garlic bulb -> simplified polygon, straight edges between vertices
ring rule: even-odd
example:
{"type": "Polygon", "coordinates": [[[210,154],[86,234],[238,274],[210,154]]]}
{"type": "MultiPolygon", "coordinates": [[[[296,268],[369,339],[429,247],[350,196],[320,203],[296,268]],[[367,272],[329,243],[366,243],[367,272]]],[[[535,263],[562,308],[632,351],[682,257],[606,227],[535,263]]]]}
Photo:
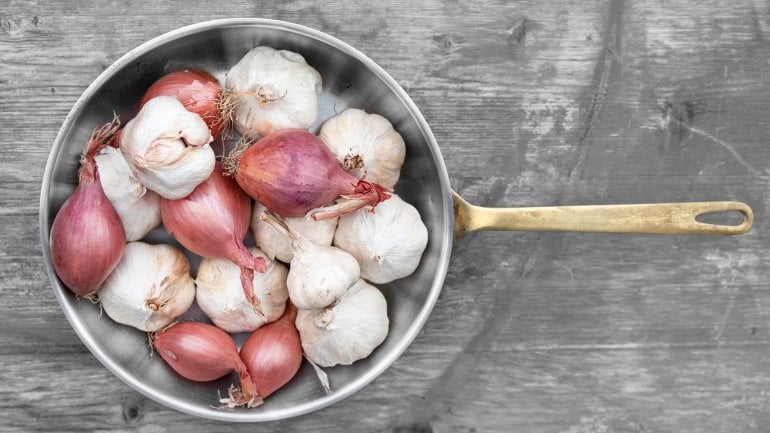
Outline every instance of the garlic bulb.
{"type": "Polygon", "coordinates": [[[379,289],[362,280],[358,280],[337,303],[324,309],[308,310],[299,310],[295,324],[299,332],[303,350],[310,361],[322,367],[329,367],[340,364],[347,365],[371,355],[369,354],[387,338],[389,323],[386,300],[379,289]]]}
{"type": "Polygon", "coordinates": [[[259,46],[252,49],[235,65],[227,72],[226,83],[227,92],[236,100],[233,115],[234,126],[240,134],[253,139],[267,135],[274,131],[292,128],[307,129],[315,122],[320,109],[321,75],[307,63],[300,54],[285,50],[277,50],[264,46],[259,46]]]}
{"type": "MultiPolygon", "coordinates": [[[[271,259],[277,259],[286,263],[291,262],[294,253],[290,243],[287,239],[261,219],[261,215],[267,209],[261,204],[256,201],[252,211],[251,226],[257,246],[271,259]]],[[[331,245],[339,217],[318,221],[302,217],[283,218],[287,225],[307,240],[319,245],[331,245]]]]}
{"type": "Polygon", "coordinates": [[[196,279],[196,300],[198,305],[214,324],[225,331],[233,333],[253,331],[267,323],[275,321],[283,314],[288,296],[286,284],[288,269],[284,264],[268,259],[259,249],[251,247],[249,252],[256,257],[264,257],[266,264],[265,273],[255,272],[253,280],[254,294],[258,301],[261,314],[257,313],[252,305],[246,298],[241,286],[241,268],[227,259],[204,259],[198,269],[196,279]]]}
{"type": "Polygon", "coordinates": [[[185,256],[175,247],[163,244],[153,245],[142,242],[130,242],[126,246],[124,255],[117,267],[110,275],[98,293],[99,299],[104,310],[110,318],[119,323],[131,326],[143,331],[152,332],[160,329],[168,325],[190,308],[195,296],[195,285],[190,274],[190,265],[185,256]]]}
{"type": "Polygon", "coordinates": [[[159,203],[160,198],[155,192],[147,190],[133,175],[130,168],[119,150],[107,145],[95,158],[98,169],[103,190],[117,212],[124,227],[127,241],[135,241],[141,239],[151,230],[160,224],[161,218],[159,203]]]}
{"type": "Polygon", "coordinates": [[[180,199],[191,193],[196,186],[208,178],[214,169],[215,155],[209,144],[212,140],[209,128],[199,115],[187,111],[177,99],[166,96],[158,96],[147,101],[135,118],[126,124],[120,136],[120,149],[140,183],[161,196],[170,200],[180,199]]]}
{"type": "Polygon", "coordinates": [[[361,277],[376,284],[383,284],[410,275],[418,266],[423,252],[427,246],[428,232],[416,208],[402,200],[398,195],[393,194],[391,198],[377,205],[374,212],[361,209],[340,218],[333,242],[334,245],[352,254],[357,260],[361,268],[361,277]]]}
{"type": "Polygon", "coordinates": [[[350,108],[324,122],[318,136],[326,143],[342,167],[352,174],[362,179],[393,189],[399,178],[401,168],[404,162],[406,150],[404,140],[387,119],[377,114],[368,114],[363,110],[350,108]]]}
{"type": "Polygon", "coordinates": [[[331,304],[342,296],[359,278],[360,269],[357,261],[352,255],[336,247],[316,244],[307,240],[269,211],[263,213],[261,218],[289,241],[294,252],[287,279],[287,286],[291,302],[299,309],[311,309],[322,308],[331,304]]]}

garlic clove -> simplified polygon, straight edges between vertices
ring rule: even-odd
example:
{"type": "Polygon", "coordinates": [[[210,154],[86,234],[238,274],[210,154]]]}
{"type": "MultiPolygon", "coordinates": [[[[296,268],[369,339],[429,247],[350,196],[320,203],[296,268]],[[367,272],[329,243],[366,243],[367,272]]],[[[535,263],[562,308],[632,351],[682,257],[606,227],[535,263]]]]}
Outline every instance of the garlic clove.
{"type": "Polygon", "coordinates": [[[419,264],[428,241],[428,232],[416,208],[403,200],[394,193],[391,198],[377,205],[373,213],[363,208],[341,217],[334,238],[333,244],[353,255],[360,265],[362,278],[377,284],[384,284],[407,276],[414,272],[419,264]]]}
{"type": "Polygon", "coordinates": [[[264,46],[256,46],[228,71],[226,79],[226,87],[231,97],[236,99],[233,117],[233,125],[241,135],[254,139],[264,136],[281,129],[307,129],[316,121],[320,108],[321,76],[300,54],[285,50],[278,50],[264,46]]]}
{"type": "MultiPolygon", "coordinates": [[[[257,246],[271,259],[277,259],[286,263],[291,262],[294,253],[290,243],[287,239],[261,219],[261,215],[266,209],[261,203],[255,202],[252,213],[251,226],[257,246]]],[[[331,245],[339,218],[337,217],[318,221],[303,217],[283,218],[287,225],[298,233],[304,238],[318,245],[331,245]]]]}
{"type": "Polygon", "coordinates": [[[188,310],[195,298],[195,286],[190,273],[190,264],[181,251],[172,246],[163,244],[153,245],[142,242],[130,242],[126,246],[124,255],[116,268],[110,275],[98,293],[98,297],[104,310],[113,321],[148,332],[156,331],[168,325],[188,310]]]}
{"type": "Polygon", "coordinates": [[[233,333],[254,331],[267,323],[275,321],[283,314],[288,296],[286,284],[288,269],[284,264],[269,259],[258,249],[253,247],[248,250],[253,256],[265,258],[266,266],[264,273],[255,272],[253,280],[254,293],[259,303],[261,314],[255,311],[251,303],[247,300],[241,287],[241,268],[229,260],[207,258],[202,261],[198,269],[195,281],[196,287],[196,300],[198,305],[214,324],[225,331],[233,333]]]}
{"type": "Polygon", "coordinates": [[[161,221],[159,202],[160,198],[157,193],[148,190],[136,179],[121,152],[114,147],[108,146],[94,157],[99,171],[102,188],[118,214],[125,229],[127,241],[135,241],[141,239],[151,230],[159,225],[161,221]]]}
{"type": "Polygon", "coordinates": [[[199,115],[187,111],[181,103],[173,97],[159,96],[148,100],[134,119],[127,123],[120,136],[120,149],[139,182],[162,197],[172,200],[183,198],[192,192],[194,188],[208,178],[214,170],[215,154],[209,144],[212,140],[209,128],[199,115]]]}
{"type": "Polygon", "coordinates": [[[336,247],[316,244],[307,240],[271,212],[267,211],[262,214],[261,218],[289,241],[294,252],[287,279],[287,286],[291,302],[300,309],[309,309],[322,308],[331,304],[342,297],[347,290],[360,278],[360,268],[358,262],[352,255],[336,247]]]}
{"type": "Polygon", "coordinates": [[[405,159],[406,150],[404,140],[388,120],[377,114],[368,114],[363,110],[351,108],[327,120],[322,126],[318,136],[326,143],[342,167],[352,174],[362,179],[388,188],[393,189],[399,178],[401,168],[405,159]]]}
{"type": "Polygon", "coordinates": [[[310,361],[322,367],[329,367],[337,365],[349,365],[370,355],[387,337],[389,325],[386,300],[380,290],[363,280],[358,280],[337,303],[323,309],[299,310],[295,324],[300,334],[303,350],[310,361]]]}

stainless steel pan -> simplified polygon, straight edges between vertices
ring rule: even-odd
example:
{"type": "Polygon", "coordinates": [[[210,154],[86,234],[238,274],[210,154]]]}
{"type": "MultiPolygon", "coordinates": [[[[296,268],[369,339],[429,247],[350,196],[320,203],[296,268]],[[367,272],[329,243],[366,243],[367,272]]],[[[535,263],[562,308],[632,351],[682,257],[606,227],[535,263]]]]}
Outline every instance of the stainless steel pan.
{"type": "MultiPolygon", "coordinates": [[[[490,209],[471,206],[450,190],[449,179],[439,148],[424,118],[402,88],[382,69],[357,50],[324,33],[290,23],[260,19],[229,19],[202,23],[166,33],[134,49],[111,65],[88,87],[67,116],[53,146],[43,181],[40,205],[40,235],[47,268],[56,296],[69,322],[90,351],[118,377],[148,397],[183,412],[212,419],[249,422],[282,419],[317,410],[349,396],[377,377],[401,355],[423,326],[440,293],[448,265],[454,236],[472,230],[562,230],[628,232],[737,234],[747,231],[752,223],[751,209],[746,204],[730,202],[631,206],[530,208],[526,209],[490,209]],[[92,129],[118,113],[131,113],[146,88],[164,73],[184,66],[200,66],[220,76],[256,44],[300,52],[324,77],[320,122],[349,106],[383,115],[391,121],[407,142],[407,157],[396,192],[418,208],[429,230],[429,243],[418,270],[409,277],[381,287],[387,299],[391,326],[388,338],[371,356],[350,366],[327,369],[333,391],[325,394],[307,362],[293,382],[267,400],[266,404],[256,409],[214,409],[217,391],[226,391],[233,377],[207,384],[192,383],[180,378],[156,356],[150,356],[145,333],[116,324],[100,312],[98,306],[75,298],[59,281],[52,270],[49,248],[50,225],[57,211],[76,186],[79,157],[92,129]],[[709,211],[736,210],[744,215],[743,222],[733,227],[698,223],[694,217],[709,211]]],[[[174,243],[161,229],[149,234],[153,241],[174,243]]],[[[205,320],[195,309],[187,317],[205,320]]]]}

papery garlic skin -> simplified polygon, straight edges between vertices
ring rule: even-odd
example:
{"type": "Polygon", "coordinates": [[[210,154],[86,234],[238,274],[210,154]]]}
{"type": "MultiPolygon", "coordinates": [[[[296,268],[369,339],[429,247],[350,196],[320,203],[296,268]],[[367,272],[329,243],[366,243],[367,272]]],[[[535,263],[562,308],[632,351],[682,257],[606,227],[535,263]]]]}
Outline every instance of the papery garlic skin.
{"type": "Polygon", "coordinates": [[[363,110],[351,108],[327,120],[322,126],[318,135],[330,149],[342,167],[352,174],[364,180],[378,184],[389,189],[393,189],[399,179],[401,168],[405,159],[406,150],[404,140],[388,120],[377,114],[368,114],[363,110]]]}
{"type": "Polygon", "coordinates": [[[288,290],[286,284],[288,269],[284,264],[269,259],[258,249],[253,247],[248,250],[256,257],[264,257],[266,264],[265,273],[255,272],[253,280],[255,296],[258,300],[261,313],[257,313],[251,303],[246,299],[241,284],[241,271],[239,266],[226,259],[204,259],[199,266],[196,277],[196,300],[198,305],[217,327],[232,333],[253,331],[268,323],[275,321],[283,314],[288,296],[288,290]]]}
{"type": "Polygon", "coordinates": [[[357,260],[361,268],[361,277],[376,284],[383,284],[409,275],[414,272],[419,264],[428,241],[428,231],[416,208],[403,200],[394,193],[391,198],[377,205],[373,212],[366,209],[361,209],[340,218],[333,243],[336,246],[352,254],[357,260]]]}
{"type": "Polygon", "coordinates": [[[108,146],[94,157],[99,171],[102,188],[118,214],[125,229],[126,238],[128,242],[140,240],[151,230],[160,224],[161,218],[159,203],[160,198],[158,194],[148,190],[136,179],[121,152],[114,147],[108,146]]]}
{"type": "Polygon", "coordinates": [[[196,186],[208,178],[214,169],[215,153],[209,145],[213,139],[208,127],[199,115],[187,111],[177,99],[166,96],[158,96],[147,101],[137,115],[125,125],[120,137],[120,149],[139,182],[149,189],[170,200],[180,199],[191,193],[196,186]]]}
{"type": "Polygon", "coordinates": [[[380,290],[363,280],[358,280],[337,303],[324,309],[308,310],[299,310],[295,324],[299,332],[303,350],[310,361],[322,367],[351,364],[370,355],[387,337],[389,325],[386,300],[380,290]]]}
{"type": "MultiPolygon", "coordinates": [[[[261,204],[257,201],[253,207],[250,226],[254,235],[256,244],[270,259],[277,259],[288,264],[292,260],[294,253],[290,242],[283,236],[261,219],[261,215],[267,209],[261,204]]],[[[339,218],[337,217],[318,221],[302,217],[283,218],[287,225],[307,240],[319,245],[331,245],[339,218]]]]}
{"type": "Polygon", "coordinates": [[[234,127],[241,135],[254,139],[267,135],[277,130],[294,128],[307,129],[316,121],[320,108],[320,97],[322,86],[321,76],[300,54],[285,50],[277,50],[264,46],[257,46],[250,51],[228,71],[226,79],[226,88],[231,97],[237,98],[233,113],[234,127]]]}
{"type": "Polygon", "coordinates": [[[307,241],[296,246],[294,255],[290,263],[290,270],[287,280],[287,285],[291,301],[300,309],[308,309],[321,308],[329,305],[339,299],[360,276],[360,266],[354,257],[341,249],[330,246],[317,245],[307,241]]]}
{"type": "Polygon", "coordinates": [[[341,298],[345,293],[360,277],[360,269],[357,260],[350,254],[337,247],[316,244],[305,239],[295,231],[287,226],[285,222],[269,212],[264,212],[261,218],[289,240],[294,251],[287,279],[287,286],[291,302],[299,309],[314,309],[326,307],[341,298]]]}
{"type": "Polygon", "coordinates": [[[187,311],[192,304],[195,296],[195,285],[190,274],[190,264],[181,251],[172,246],[163,244],[153,245],[142,242],[131,242],[126,245],[124,256],[97,294],[104,310],[111,319],[118,323],[134,327],[142,331],[153,332],[163,328],[187,311]]]}

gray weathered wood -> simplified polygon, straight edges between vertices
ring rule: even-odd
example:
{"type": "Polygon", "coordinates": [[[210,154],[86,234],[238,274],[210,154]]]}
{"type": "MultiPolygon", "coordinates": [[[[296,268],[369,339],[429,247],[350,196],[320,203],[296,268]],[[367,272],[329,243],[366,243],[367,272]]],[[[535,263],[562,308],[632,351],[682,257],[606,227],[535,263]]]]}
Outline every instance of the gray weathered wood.
{"type": "Polygon", "coordinates": [[[766,194],[769,186],[770,8],[761,1],[494,1],[332,2],[166,1],[51,2],[22,0],[0,6],[0,276],[0,430],[5,432],[124,431],[308,431],[751,432],[770,431],[770,277],[766,194]],[[517,233],[477,233],[457,241],[444,290],[422,333],[393,367],[357,394],[330,408],[296,419],[260,425],[230,425],[195,419],[149,401],[111,375],[82,345],[60,311],[44,272],[38,237],[37,216],[39,188],[48,152],[64,117],[88,84],[115,59],[145,40],[181,26],[215,18],[248,16],[287,20],[322,30],[358,48],[391,73],[421,108],[440,145],[455,189],[472,203],[491,206],[615,203],[733,199],[748,202],[756,213],[755,229],[741,237],[657,236],[517,233]]]}

